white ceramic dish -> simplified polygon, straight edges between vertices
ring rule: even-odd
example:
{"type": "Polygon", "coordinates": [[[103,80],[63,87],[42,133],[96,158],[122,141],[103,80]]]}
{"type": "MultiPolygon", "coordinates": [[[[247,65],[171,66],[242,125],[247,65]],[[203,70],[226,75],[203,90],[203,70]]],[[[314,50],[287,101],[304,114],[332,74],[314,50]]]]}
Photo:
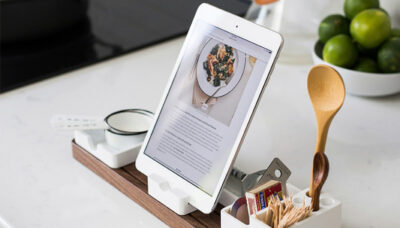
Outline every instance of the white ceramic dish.
{"type": "MultiPolygon", "coordinates": [[[[198,63],[197,64],[197,79],[200,87],[203,92],[210,96],[220,87],[218,86],[214,86],[209,82],[207,80],[207,73],[203,66],[203,62],[207,60],[207,57],[211,51],[214,46],[218,45],[220,46],[224,44],[216,40],[210,39],[204,47],[200,54],[198,63]]],[[[225,95],[234,89],[239,82],[244,71],[246,60],[245,54],[237,49],[233,49],[233,55],[235,59],[234,65],[234,69],[233,74],[229,77],[233,77],[226,87],[220,89],[213,97],[219,97],[225,95]]]]}
{"type": "Polygon", "coordinates": [[[374,97],[385,96],[395,94],[400,92],[400,73],[368,73],[356,71],[332,65],[326,62],[321,58],[322,54],[322,46],[317,43],[314,46],[312,52],[312,56],[314,64],[325,64],[331,66],[337,70],[343,78],[347,92],[354,95],[361,96],[374,97]]]}

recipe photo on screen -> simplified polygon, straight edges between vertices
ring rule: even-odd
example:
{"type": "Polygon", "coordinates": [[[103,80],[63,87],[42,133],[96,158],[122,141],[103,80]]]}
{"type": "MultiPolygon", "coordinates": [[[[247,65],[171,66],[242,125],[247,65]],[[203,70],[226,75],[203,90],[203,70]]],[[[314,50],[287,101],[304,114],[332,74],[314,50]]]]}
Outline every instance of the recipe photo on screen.
{"type": "Polygon", "coordinates": [[[213,195],[232,149],[234,143],[239,136],[239,132],[260,83],[271,55],[271,51],[216,27],[201,21],[198,21],[189,40],[164,104],[161,110],[160,114],[144,152],[148,156],[208,194],[213,195]]]}

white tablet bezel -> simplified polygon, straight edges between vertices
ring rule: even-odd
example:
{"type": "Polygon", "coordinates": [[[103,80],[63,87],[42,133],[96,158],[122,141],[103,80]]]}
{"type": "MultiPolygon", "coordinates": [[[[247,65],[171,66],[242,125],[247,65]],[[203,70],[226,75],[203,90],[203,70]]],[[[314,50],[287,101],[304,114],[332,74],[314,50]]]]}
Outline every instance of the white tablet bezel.
{"type": "Polygon", "coordinates": [[[269,76],[276,61],[276,58],[280,51],[283,41],[282,36],[278,33],[270,30],[239,17],[207,4],[203,3],[199,7],[194,18],[169,80],[161,101],[155,113],[155,121],[159,118],[160,111],[163,107],[186,48],[188,42],[191,38],[196,22],[200,20],[219,28],[272,51],[270,59],[263,75],[262,80],[257,89],[255,98],[252,100],[249,111],[246,116],[237,138],[233,146],[215,190],[211,196],[151,158],[144,153],[147,144],[155,126],[150,127],[145,139],[136,161],[136,165],[137,169],[148,176],[154,173],[164,178],[170,184],[171,188],[178,188],[185,192],[189,195],[189,203],[204,213],[208,213],[212,212],[220,194],[223,185],[227,178],[245,135],[264,88],[268,81],[269,76]]]}

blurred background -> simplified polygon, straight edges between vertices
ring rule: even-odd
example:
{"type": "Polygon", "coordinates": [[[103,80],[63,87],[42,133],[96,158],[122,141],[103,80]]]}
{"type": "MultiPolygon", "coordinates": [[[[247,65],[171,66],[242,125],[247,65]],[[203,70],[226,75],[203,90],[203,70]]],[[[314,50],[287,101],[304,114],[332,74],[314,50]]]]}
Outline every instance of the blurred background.
{"type": "MultiPolygon", "coordinates": [[[[228,11],[241,16],[245,15],[252,1],[248,0],[211,0],[207,1],[193,0],[174,0],[164,1],[148,0],[144,1],[132,0],[117,0],[113,1],[101,0],[0,0],[1,18],[1,52],[0,93],[5,91],[72,70],[82,67],[185,34],[187,31],[196,9],[204,1],[228,11]]],[[[326,15],[343,11],[343,1],[319,0],[285,0],[281,17],[279,31],[285,36],[285,43],[281,61],[289,63],[306,64],[311,62],[310,50],[317,37],[318,24],[326,15]]],[[[400,16],[400,5],[397,0],[381,0],[381,6],[388,11],[395,26],[399,26],[400,16]]]]}
{"type": "Polygon", "coordinates": [[[164,1],[148,0],[144,1],[132,0],[117,0],[113,1],[103,0],[1,0],[1,64],[0,93],[33,82],[123,54],[156,43],[185,34],[189,27],[197,7],[204,1],[238,15],[244,15],[250,3],[244,0],[212,0],[208,1],[192,0],[174,0],[164,1]]]}

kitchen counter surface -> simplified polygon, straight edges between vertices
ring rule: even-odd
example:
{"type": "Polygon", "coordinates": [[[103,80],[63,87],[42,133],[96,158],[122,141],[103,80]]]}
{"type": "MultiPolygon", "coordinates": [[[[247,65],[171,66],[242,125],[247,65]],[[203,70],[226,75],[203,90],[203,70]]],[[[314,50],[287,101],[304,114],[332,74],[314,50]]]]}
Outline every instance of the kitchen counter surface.
{"type": "MultiPolygon", "coordinates": [[[[100,116],[124,108],[144,108],[154,111],[158,103],[179,51],[183,37],[168,42],[25,87],[0,95],[0,226],[23,227],[163,227],[167,226],[72,158],[71,146],[72,132],[58,132],[51,128],[49,121],[53,114],[83,114],[100,116]]],[[[400,95],[381,98],[363,98],[348,95],[343,107],[334,120],[329,133],[326,152],[330,160],[331,170],[324,189],[343,202],[343,227],[399,227],[400,197],[390,197],[400,189],[400,182],[397,176],[400,172],[400,95]]],[[[293,172],[289,182],[302,188],[308,187],[316,132],[314,114],[307,94],[306,83],[307,73],[311,65],[290,65],[278,63],[266,90],[235,165],[247,172],[265,168],[273,157],[279,156],[293,172]]]]}

